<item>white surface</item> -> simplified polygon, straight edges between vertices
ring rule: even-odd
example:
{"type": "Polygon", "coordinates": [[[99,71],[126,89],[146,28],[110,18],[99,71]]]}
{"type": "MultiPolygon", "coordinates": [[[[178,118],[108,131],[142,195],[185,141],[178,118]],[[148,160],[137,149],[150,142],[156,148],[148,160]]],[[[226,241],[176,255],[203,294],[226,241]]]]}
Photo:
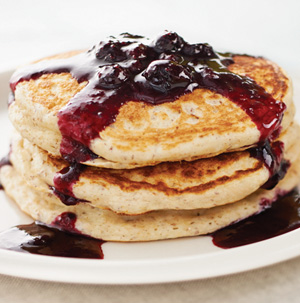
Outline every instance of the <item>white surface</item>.
{"type": "Polygon", "coordinates": [[[177,31],[188,41],[195,42],[208,42],[219,50],[243,52],[256,55],[263,55],[277,62],[292,73],[299,73],[300,59],[299,53],[300,45],[300,20],[299,16],[300,6],[300,0],[253,0],[249,1],[229,0],[216,0],[212,1],[202,0],[116,0],[112,1],[94,0],[53,0],[49,1],[31,0],[0,0],[0,69],[5,70],[31,60],[63,51],[90,47],[106,36],[118,34],[124,32],[153,36],[165,29],[177,31]]]}
{"type": "MultiPolygon", "coordinates": [[[[199,237],[142,243],[104,243],[102,247],[105,256],[105,260],[89,260],[30,255],[10,251],[0,250],[0,273],[22,277],[53,281],[102,284],[132,284],[170,282],[213,277],[244,271],[276,263],[300,255],[300,229],[281,236],[246,246],[224,250],[213,245],[210,237],[199,237]]],[[[11,126],[7,118],[6,102],[8,91],[7,84],[11,72],[0,73],[0,134],[1,138],[0,155],[7,153],[11,126]]],[[[14,203],[8,199],[3,191],[0,194],[0,230],[4,230],[18,224],[24,224],[32,221],[20,211],[14,203]]],[[[295,86],[297,96],[300,88],[300,81],[296,81],[295,86]]]]}

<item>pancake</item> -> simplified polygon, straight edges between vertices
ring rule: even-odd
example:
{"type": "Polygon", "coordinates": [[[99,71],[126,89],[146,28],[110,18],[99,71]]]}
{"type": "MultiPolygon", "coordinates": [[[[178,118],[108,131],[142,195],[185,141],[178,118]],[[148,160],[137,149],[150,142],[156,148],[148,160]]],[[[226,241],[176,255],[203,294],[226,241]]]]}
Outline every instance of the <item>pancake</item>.
{"type": "MultiPolygon", "coordinates": [[[[117,213],[132,214],[140,214],[154,210],[167,209],[186,209],[209,208],[234,202],[244,198],[258,189],[269,179],[269,172],[263,162],[251,156],[248,150],[223,154],[212,158],[201,159],[190,162],[185,161],[177,162],[166,162],[153,166],[124,170],[87,167],[82,167],[78,180],[74,182],[70,181],[73,195],[79,200],[88,201],[91,206],[112,210],[117,213]]],[[[51,193],[49,186],[55,187],[54,179],[63,168],[71,166],[67,162],[51,157],[44,151],[16,133],[13,137],[10,159],[18,173],[36,190],[51,193]]],[[[300,151],[300,133],[298,124],[293,124],[279,138],[285,145],[284,158],[292,163],[296,160],[300,151]]]]}
{"type": "MultiPolygon", "coordinates": [[[[257,126],[243,109],[226,97],[217,92],[204,88],[196,88],[172,101],[154,105],[146,102],[130,101],[121,106],[113,122],[100,131],[87,144],[90,150],[97,155],[97,160],[86,159],[79,161],[88,165],[117,169],[130,168],[153,165],[166,161],[190,161],[201,158],[208,158],[222,153],[242,150],[258,143],[261,137],[261,133],[257,126]]],[[[41,61],[18,70],[12,78],[12,82],[33,70],[37,71],[33,78],[11,84],[14,88],[15,100],[9,107],[9,116],[14,126],[23,137],[45,150],[55,157],[61,157],[61,148],[62,136],[59,125],[58,113],[67,108],[72,108],[74,103],[83,93],[89,82],[76,80],[70,72],[52,73],[43,74],[43,68],[53,65],[53,69],[62,62],[61,54],[41,61]]],[[[292,121],[294,116],[294,107],[292,97],[292,86],[291,81],[280,67],[266,59],[247,56],[235,55],[233,64],[228,65],[229,70],[239,75],[249,77],[266,90],[275,99],[286,104],[287,108],[283,118],[281,130],[285,131],[292,121]]],[[[70,53],[62,56],[75,62],[80,61],[84,53],[70,53]]],[[[79,123],[78,127],[78,134],[86,132],[79,123]]]]}
{"type": "Polygon", "coordinates": [[[84,234],[97,238],[109,241],[145,241],[201,235],[213,232],[232,223],[260,212],[265,208],[266,202],[269,204],[277,198],[278,196],[288,192],[299,184],[300,174],[300,160],[298,159],[290,168],[284,179],[272,190],[264,190],[260,189],[240,201],[230,204],[207,209],[187,210],[167,210],[155,211],[145,214],[133,216],[123,215],[118,215],[111,211],[93,207],[90,204],[84,203],[73,206],[66,206],[59,202],[57,197],[53,194],[35,190],[27,185],[24,179],[20,177],[14,168],[10,165],[2,167],[1,172],[1,181],[5,188],[6,193],[13,199],[14,199],[20,208],[34,219],[47,224],[59,225],[59,227],[64,228],[64,218],[68,219],[68,214],[76,215],[77,219],[75,223],[75,229],[84,234]]]}

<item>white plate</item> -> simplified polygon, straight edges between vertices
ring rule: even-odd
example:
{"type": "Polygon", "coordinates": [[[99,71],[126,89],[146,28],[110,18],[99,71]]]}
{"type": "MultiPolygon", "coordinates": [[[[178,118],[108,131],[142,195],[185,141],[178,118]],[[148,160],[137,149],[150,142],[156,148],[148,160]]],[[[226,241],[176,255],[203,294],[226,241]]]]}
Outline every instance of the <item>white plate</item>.
{"type": "MultiPolygon", "coordinates": [[[[180,281],[213,277],[240,272],[273,264],[300,255],[300,229],[299,229],[277,237],[253,244],[231,249],[220,249],[213,245],[210,237],[199,237],[144,243],[106,243],[102,246],[105,258],[104,260],[77,259],[34,255],[4,250],[0,250],[0,273],[15,276],[52,281],[103,284],[129,284],[156,283],[180,281]]],[[[8,152],[9,136],[11,127],[7,117],[6,103],[8,91],[8,80],[11,72],[0,73],[0,135],[1,139],[0,154],[4,155],[8,152]]],[[[29,223],[33,221],[20,212],[16,205],[6,197],[3,190],[0,194],[1,209],[0,214],[0,231],[16,225],[29,223]]],[[[295,86],[299,91],[300,81],[296,81],[295,86]]]]}

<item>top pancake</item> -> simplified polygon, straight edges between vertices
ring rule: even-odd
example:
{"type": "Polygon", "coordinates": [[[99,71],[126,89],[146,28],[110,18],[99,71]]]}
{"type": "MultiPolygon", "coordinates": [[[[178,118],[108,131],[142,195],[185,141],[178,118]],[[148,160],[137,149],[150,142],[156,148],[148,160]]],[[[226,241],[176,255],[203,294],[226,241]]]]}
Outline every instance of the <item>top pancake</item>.
{"type": "MultiPolygon", "coordinates": [[[[121,107],[115,121],[99,133],[99,137],[92,140],[89,147],[100,158],[84,163],[90,165],[111,168],[130,168],[155,164],[166,161],[192,160],[214,156],[222,153],[245,149],[259,141],[260,131],[245,111],[224,96],[206,89],[196,89],[191,92],[180,97],[176,100],[158,105],[153,105],[142,102],[129,102],[121,107]]],[[[60,157],[60,145],[62,137],[58,127],[57,113],[79,92],[86,86],[87,82],[78,83],[68,72],[58,74],[46,74],[36,79],[20,82],[17,86],[15,92],[15,101],[9,106],[9,116],[16,129],[27,139],[56,157],[60,157]]],[[[279,66],[263,58],[257,58],[246,56],[234,56],[234,64],[229,65],[228,69],[237,74],[249,77],[254,80],[276,99],[285,103],[287,107],[282,123],[282,131],[286,129],[293,119],[294,113],[294,108],[292,100],[292,83],[279,66]]],[[[60,54],[45,60],[61,58],[60,54]]],[[[74,52],[62,56],[74,56],[74,52]]]]}

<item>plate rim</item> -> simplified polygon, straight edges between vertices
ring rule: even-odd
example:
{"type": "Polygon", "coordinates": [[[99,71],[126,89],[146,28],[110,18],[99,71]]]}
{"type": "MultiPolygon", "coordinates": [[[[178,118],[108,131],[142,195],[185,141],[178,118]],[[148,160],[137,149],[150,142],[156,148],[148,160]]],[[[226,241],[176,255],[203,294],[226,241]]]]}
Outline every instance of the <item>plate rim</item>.
{"type": "Polygon", "coordinates": [[[0,249],[0,260],[3,260],[0,270],[1,274],[45,281],[84,284],[122,285],[166,283],[196,280],[219,277],[257,269],[276,264],[293,258],[299,256],[300,252],[300,229],[296,229],[285,234],[259,242],[235,248],[222,250],[205,254],[158,259],[130,260],[97,260],[56,257],[28,254],[0,249]],[[226,263],[222,268],[211,270],[212,267],[201,267],[209,262],[213,260],[214,266],[226,263]],[[291,242],[295,244],[291,246],[282,245],[291,242]],[[202,272],[196,271],[200,266],[203,270],[202,272]],[[58,265],[60,267],[59,276],[57,270],[58,265]],[[76,273],[80,272],[79,276],[74,274],[74,270],[76,273]],[[168,270],[168,274],[164,276],[165,271],[168,270]],[[239,263],[243,260],[242,267],[239,263]],[[241,260],[237,263],[237,257],[241,260]],[[184,267],[185,271],[181,271],[184,267]]]}

